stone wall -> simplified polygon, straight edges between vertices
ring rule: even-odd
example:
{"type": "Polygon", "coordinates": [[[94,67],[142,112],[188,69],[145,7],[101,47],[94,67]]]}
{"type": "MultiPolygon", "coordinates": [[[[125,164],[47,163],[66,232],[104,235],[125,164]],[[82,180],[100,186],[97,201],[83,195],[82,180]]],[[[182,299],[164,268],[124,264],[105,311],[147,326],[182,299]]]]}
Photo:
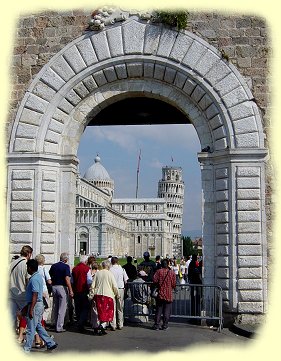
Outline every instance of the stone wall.
{"type": "MultiPolygon", "coordinates": [[[[213,13],[195,13],[190,13],[187,30],[192,32],[201,37],[221,51],[223,57],[233,63],[245,78],[252,91],[263,118],[265,132],[268,140],[270,133],[270,113],[269,66],[271,51],[268,35],[269,30],[264,19],[255,17],[213,13]]],[[[48,12],[26,15],[22,16],[18,21],[15,38],[14,55],[11,61],[10,75],[12,84],[11,101],[6,130],[10,133],[10,126],[15,117],[19,105],[29,85],[34,77],[49,60],[54,55],[70,42],[81,35],[87,27],[88,22],[92,11],[74,10],[66,12],[48,12]]],[[[268,163],[267,172],[266,196],[268,227],[268,240],[270,246],[270,238],[272,231],[272,219],[273,209],[271,197],[272,191],[272,180],[273,176],[272,165],[268,163]]]]}

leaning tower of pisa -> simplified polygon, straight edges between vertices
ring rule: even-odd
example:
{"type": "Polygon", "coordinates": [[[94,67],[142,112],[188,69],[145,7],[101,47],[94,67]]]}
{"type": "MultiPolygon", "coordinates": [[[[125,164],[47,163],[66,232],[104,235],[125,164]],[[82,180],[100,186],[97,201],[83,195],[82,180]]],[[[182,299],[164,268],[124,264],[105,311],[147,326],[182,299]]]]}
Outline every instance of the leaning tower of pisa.
{"type": "Polygon", "coordinates": [[[158,183],[158,197],[166,199],[167,205],[167,211],[168,215],[173,221],[173,256],[180,256],[182,252],[181,245],[182,221],[183,215],[184,193],[184,183],[182,177],[182,167],[166,166],[162,168],[162,179],[158,183]]]}

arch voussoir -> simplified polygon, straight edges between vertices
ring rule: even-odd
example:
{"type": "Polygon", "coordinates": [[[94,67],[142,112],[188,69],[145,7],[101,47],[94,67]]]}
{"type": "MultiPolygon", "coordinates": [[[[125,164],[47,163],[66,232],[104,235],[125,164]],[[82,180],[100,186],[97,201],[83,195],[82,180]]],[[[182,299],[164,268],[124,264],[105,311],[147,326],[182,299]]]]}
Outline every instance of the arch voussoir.
{"type": "Polygon", "coordinates": [[[93,122],[96,115],[114,102],[131,97],[143,96],[162,100],[177,108],[186,116],[186,121],[194,125],[202,147],[210,150],[199,153],[202,175],[202,222],[204,245],[205,281],[222,287],[225,310],[233,313],[250,312],[250,307],[256,312],[264,312],[266,303],[265,293],[257,292],[266,289],[265,265],[266,259],[264,229],[265,225],[264,166],[266,154],[262,124],[258,108],[246,83],[235,67],[223,59],[219,51],[195,35],[186,31],[178,31],[140,21],[133,18],[100,31],[87,33],[69,44],[50,60],[37,75],[25,95],[16,117],[11,134],[9,153],[9,200],[12,211],[21,202],[28,202],[28,206],[33,205],[28,214],[13,213],[10,230],[11,238],[15,245],[19,242],[19,235],[22,231],[28,241],[42,245],[41,249],[47,250],[52,246],[54,254],[61,247],[53,240],[69,245],[70,254],[74,248],[75,225],[74,221],[77,166],[76,154],[81,135],[89,122],[93,122]],[[248,276],[252,268],[255,282],[248,276]],[[46,216],[46,206],[50,211],[46,216]]]}

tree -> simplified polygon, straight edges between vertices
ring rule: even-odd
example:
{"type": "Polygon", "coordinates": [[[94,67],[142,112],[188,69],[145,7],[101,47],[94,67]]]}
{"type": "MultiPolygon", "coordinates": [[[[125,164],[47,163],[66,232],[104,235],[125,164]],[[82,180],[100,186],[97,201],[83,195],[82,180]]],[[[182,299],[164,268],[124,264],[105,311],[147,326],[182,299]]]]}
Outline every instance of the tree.
{"type": "Polygon", "coordinates": [[[187,257],[193,254],[195,250],[194,251],[194,246],[192,241],[190,237],[188,236],[182,236],[183,252],[183,256],[187,257]]]}

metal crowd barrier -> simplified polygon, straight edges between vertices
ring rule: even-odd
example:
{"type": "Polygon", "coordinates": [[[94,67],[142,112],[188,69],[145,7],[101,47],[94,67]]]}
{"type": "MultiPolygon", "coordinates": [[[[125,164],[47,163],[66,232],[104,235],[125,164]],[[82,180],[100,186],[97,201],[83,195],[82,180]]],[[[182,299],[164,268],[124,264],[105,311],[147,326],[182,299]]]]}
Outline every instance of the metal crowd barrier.
{"type": "MultiPolygon", "coordinates": [[[[217,326],[219,333],[223,327],[222,302],[222,291],[221,287],[215,285],[197,284],[183,284],[177,285],[174,290],[171,318],[191,320],[207,320],[217,326]]],[[[149,282],[133,282],[127,282],[127,290],[125,299],[124,314],[125,318],[133,322],[148,322],[155,314],[156,301],[151,296],[151,290],[153,287],[153,283],[149,282]]]]}

